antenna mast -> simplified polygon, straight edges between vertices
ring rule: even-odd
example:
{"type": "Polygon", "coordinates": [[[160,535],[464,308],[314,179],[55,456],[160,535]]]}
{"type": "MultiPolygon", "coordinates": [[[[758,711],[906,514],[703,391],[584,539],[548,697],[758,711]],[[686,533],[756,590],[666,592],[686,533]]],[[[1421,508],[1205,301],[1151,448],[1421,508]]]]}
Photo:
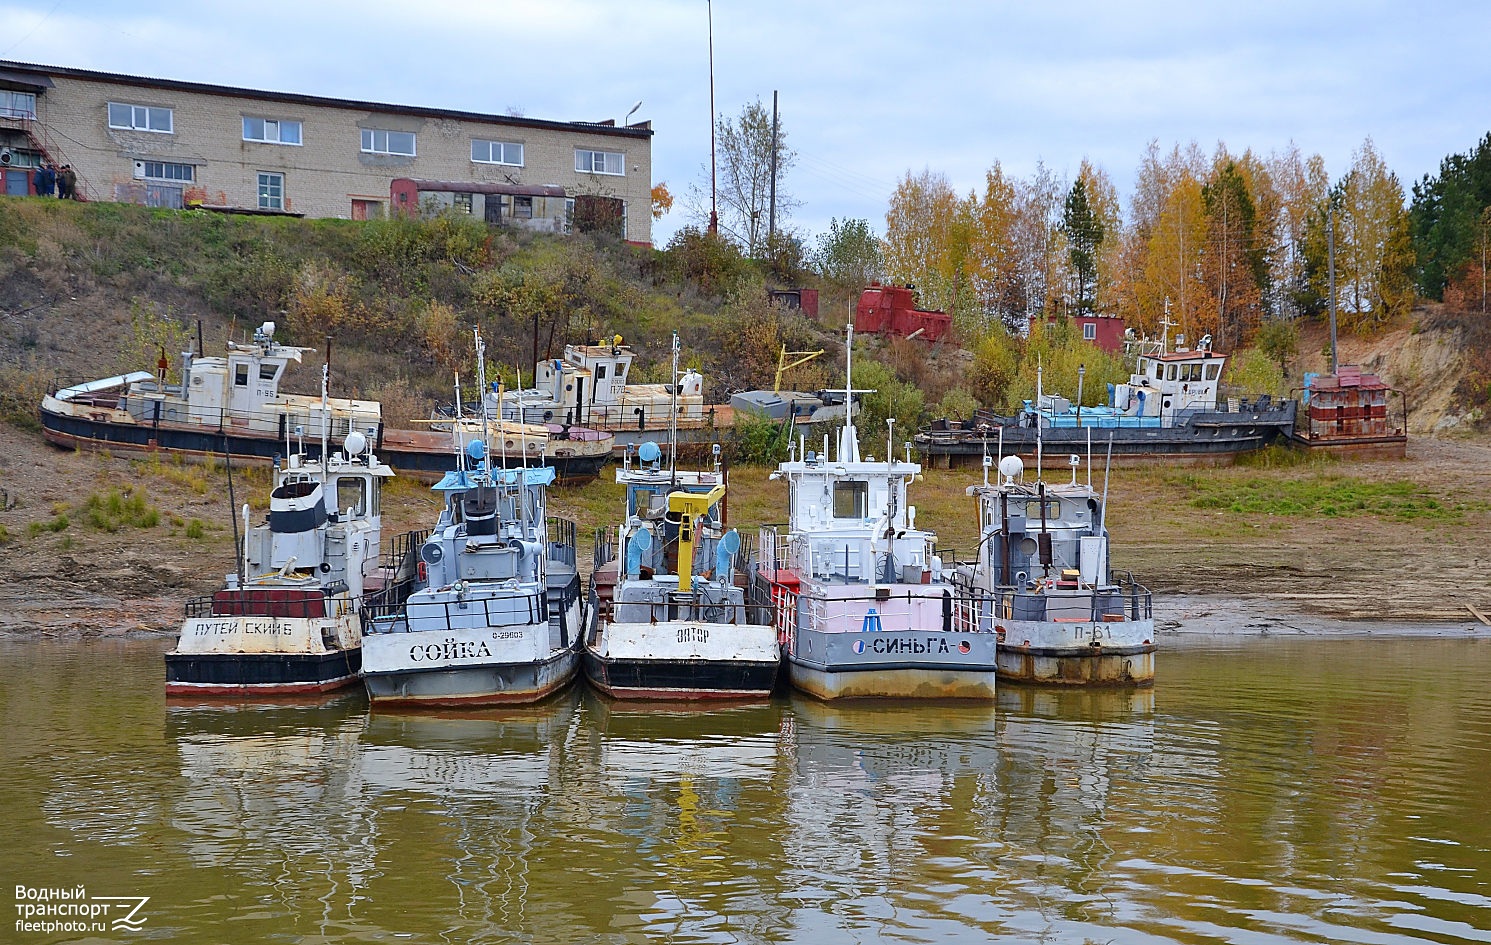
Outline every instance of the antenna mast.
{"type": "Polygon", "coordinates": [[[715,143],[716,125],[714,87],[712,28],[712,0],[707,1],[709,48],[710,119],[711,165],[711,208],[709,230],[710,234],[718,234],[716,167],[716,147],[715,143]]]}

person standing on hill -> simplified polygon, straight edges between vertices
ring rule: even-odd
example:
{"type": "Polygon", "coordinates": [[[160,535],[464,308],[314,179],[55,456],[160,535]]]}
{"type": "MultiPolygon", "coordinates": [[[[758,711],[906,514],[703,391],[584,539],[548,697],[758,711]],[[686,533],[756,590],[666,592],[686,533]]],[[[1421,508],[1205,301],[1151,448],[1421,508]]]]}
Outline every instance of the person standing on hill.
{"type": "Polygon", "coordinates": [[[66,199],[71,199],[76,200],[76,174],[69,164],[64,164],[61,174],[61,186],[59,189],[59,197],[66,199]]]}
{"type": "Polygon", "coordinates": [[[56,180],[56,174],[52,167],[49,163],[43,162],[35,174],[35,189],[38,196],[49,197],[53,196],[56,180]]]}

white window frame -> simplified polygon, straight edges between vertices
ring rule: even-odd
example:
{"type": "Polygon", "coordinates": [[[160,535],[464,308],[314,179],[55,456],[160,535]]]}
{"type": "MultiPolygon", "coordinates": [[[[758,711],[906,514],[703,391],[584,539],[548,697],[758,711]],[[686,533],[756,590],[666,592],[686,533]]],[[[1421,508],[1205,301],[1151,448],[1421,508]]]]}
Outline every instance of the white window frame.
{"type": "Polygon", "coordinates": [[[243,141],[289,146],[303,146],[303,125],[301,121],[268,118],[244,115],[242,119],[243,127],[243,141]],[[256,137],[251,135],[250,122],[258,122],[262,136],[256,137]],[[286,140],[286,130],[293,127],[295,140],[286,140]]]}
{"type": "Polygon", "coordinates": [[[472,163],[524,167],[525,149],[523,143],[490,139],[473,138],[471,142],[471,159],[472,163]],[[486,158],[478,157],[479,146],[485,146],[486,158]]]}
{"type": "Polygon", "coordinates": [[[258,201],[257,206],[261,209],[283,211],[285,199],[285,175],[277,172],[257,172],[258,190],[258,201]]]}
{"type": "Polygon", "coordinates": [[[111,101],[107,104],[108,124],[111,129],[138,131],[161,134],[174,134],[174,113],[171,107],[138,105],[111,101]],[[116,124],[115,109],[130,109],[130,124],[116,124]],[[153,113],[164,114],[166,128],[151,128],[153,113]]]}
{"type": "Polygon", "coordinates": [[[1097,336],[1097,328],[1096,323],[1090,322],[1082,324],[1083,334],[1083,340],[1088,341],[1095,341],[1097,336]]]}
{"type": "Polygon", "coordinates": [[[36,94],[9,90],[0,90],[0,108],[0,117],[35,119],[36,94]]]}
{"type": "Polygon", "coordinates": [[[363,153],[382,155],[404,156],[413,157],[417,156],[417,133],[385,129],[363,128],[361,132],[361,149],[363,153]],[[391,150],[392,142],[390,138],[394,135],[408,135],[410,148],[407,152],[399,150],[391,150]]]}
{"type": "Polygon", "coordinates": [[[141,162],[144,166],[143,179],[147,180],[174,183],[195,183],[195,165],[170,162],[145,160],[141,162]],[[186,176],[169,176],[167,169],[178,169],[185,172],[186,176]],[[152,173],[152,169],[158,169],[160,173],[152,173]]]}
{"type": "Polygon", "coordinates": [[[575,153],[575,169],[577,173],[587,173],[611,176],[625,176],[625,152],[613,152],[576,148],[575,153]],[[614,162],[616,170],[606,169],[614,162]],[[597,158],[599,158],[599,167],[597,167],[597,158]]]}

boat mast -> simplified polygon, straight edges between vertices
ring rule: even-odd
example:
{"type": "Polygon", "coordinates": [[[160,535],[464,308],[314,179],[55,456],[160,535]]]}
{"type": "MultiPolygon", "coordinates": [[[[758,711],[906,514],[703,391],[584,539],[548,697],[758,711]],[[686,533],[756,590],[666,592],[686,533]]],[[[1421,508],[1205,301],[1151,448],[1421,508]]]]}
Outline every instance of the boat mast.
{"type": "Polygon", "coordinates": [[[675,330],[672,335],[672,362],[671,406],[669,426],[670,466],[670,483],[676,483],[676,454],[677,432],[678,398],[679,391],[678,368],[680,345],[678,334],[675,330]]]}

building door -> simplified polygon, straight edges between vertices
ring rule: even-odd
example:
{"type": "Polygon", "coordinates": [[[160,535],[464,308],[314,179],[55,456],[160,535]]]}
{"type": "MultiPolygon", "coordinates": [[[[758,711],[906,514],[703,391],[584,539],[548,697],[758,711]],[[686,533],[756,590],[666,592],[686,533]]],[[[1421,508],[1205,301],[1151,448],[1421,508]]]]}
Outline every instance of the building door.
{"type": "Polygon", "coordinates": [[[351,219],[361,221],[383,219],[383,214],[382,202],[377,200],[359,199],[352,199],[351,219]]]}
{"type": "Polygon", "coordinates": [[[503,196],[496,194],[486,194],[484,217],[486,224],[501,224],[503,220],[502,210],[503,196]]]}
{"type": "Polygon", "coordinates": [[[145,183],[145,205],[150,207],[176,209],[183,209],[184,188],[180,186],[155,183],[145,183]]]}
{"type": "Polygon", "coordinates": [[[5,192],[6,196],[26,196],[30,193],[28,170],[6,169],[4,173],[5,192]]]}

